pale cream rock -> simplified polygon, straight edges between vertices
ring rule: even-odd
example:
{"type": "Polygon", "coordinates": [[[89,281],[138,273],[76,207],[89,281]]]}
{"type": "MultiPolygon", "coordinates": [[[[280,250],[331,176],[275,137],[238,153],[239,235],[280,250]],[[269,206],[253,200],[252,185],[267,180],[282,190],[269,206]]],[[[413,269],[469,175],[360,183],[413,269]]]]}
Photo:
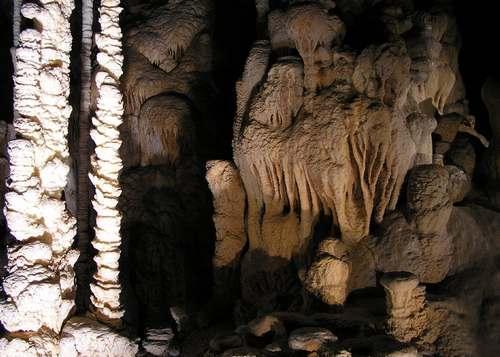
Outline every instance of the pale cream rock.
{"type": "Polygon", "coordinates": [[[19,260],[23,261],[18,265],[21,267],[26,265],[30,262],[39,262],[46,263],[52,260],[53,253],[49,245],[41,242],[32,242],[24,245],[11,248],[8,249],[9,263],[10,266],[17,265],[17,261],[19,260]]]}
{"type": "Polygon", "coordinates": [[[245,113],[248,108],[249,101],[253,90],[262,80],[265,77],[270,58],[271,49],[270,46],[269,41],[256,41],[248,54],[241,80],[236,83],[237,103],[235,126],[234,131],[235,135],[240,135],[241,122],[245,113]]]}
{"type": "Polygon", "coordinates": [[[14,99],[17,112],[13,124],[17,137],[8,144],[10,164],[10,179],[6,196],[5,214],[11,234],[18,240],[19,244],[9,248],[8,277],[3,281],[7,299],[0,304],[0,318],[4,327],[8,330],[7,338],[0,343],[0,355],[58,356],[58,333],[74,306],[74,275],[72,268],[78,256],[76,252],[70,250],[75,232],[75,220],[68,212],[61,198],[66,184],[69,156],[67,138],[69,117],[72,109],[68,102],[69,90],[69,68],[71,44],[71,32],[69,20],[73,7],[73,2],[64,0],[52,1],[43,0],[39,4],[27,3],[22,6],[21,12],[27,19],[34,19],[38,29],[26,29],[20,35],[16,54],[14,99]],[[25,332],[22,336],[14,333],[25,332]]]}
{"type": "Polygon", "coordinates": [[[135,356],[138,351],[138,344],[124,336],[120,335],[108,327],[98,322],[82,317],[74,317],[67,322],[62,331],[59,345],[60,351],[60,356],[69,357],[90,357],[97,356],[120,357],[135,356]]]}
{"type": "Polygon", "coordinates": [[[341,43],[345,35],[345,24],[335,15],[331,15],[328,11],[328,7],[324,7],[320,4],[312,4],[290,7],[287,11],[277,10],[272,11],[268,17],[268,28],[272,49],[296,48],[304,62],[304,85],[306,89],[314,91],[318,87],[315,75],[316,71],[315,65],[317,52],[324,48],[327,52],[333,46],[341,43]]]}
{"type": "Polygon", "coordinates": [[[96,145],[95,154],[91,159],[92,170],[89,174],[90,179],[95,188],[95,195],[92,203],[96,211],[96,236],[92,244],[98,251],[94,259],[97,264],[97,270],[94,275],[94,281],[90,286],[92,294],[91,300],[96,317],[103,322],[119,325],[123,312],[120,302],[121,287],[118,279],[119,273],[121,215],[116,207],[121,191],[118,179],[118,175],[123,166],[119,151],[122,143],[118,127],[122,124],[123,104],[119,81],[122,74],[123,57],[121,43],[122,35],[119,23],[119,15],[122,10],[118,1],[104,1],[99,10],[100,16],[101,32],[95,36],[96,44],[98,49],[97,61],[102,69],[95,74],[95,82],[98,96],[97,101],[97,110],[92,121],[95,127],[89,134],[96,145]]]}
{"type": "Polygon", "coordinates": [[[432,117],[421,113],[413,113],[406,118],[408,127],[412,138],[416,146],[416,155],[414,163],[414,166],[428,164],[432,164],[433,160],[433,151],[432,134],[436,128],[437,124],[436,120],[432,117]]]}
{"type": "Polygon", "coordinates": [[[48,335],[34,335],[25,340],[17,338],[10,339],[4,338],[0,339],[0,351],[2,351],[2,356],[9,357],[56,357],[60,356],[58,343],[57,339],[48,335]]]}
{"type": "Polygon", "coordinates": [[[283,59],[272,67],[268,73],[268,77],[263,88],[254,99],[251,105],[249,113],[250,118],[264,125],[268,125],[274,128],[280,128],[284,129],[288,127],[292,124],[293,119],[297,114],[303,103],[303,95],[304,91],[303,84],[303,70],[302,65],[297,58],[292,57],[283,59]]]}

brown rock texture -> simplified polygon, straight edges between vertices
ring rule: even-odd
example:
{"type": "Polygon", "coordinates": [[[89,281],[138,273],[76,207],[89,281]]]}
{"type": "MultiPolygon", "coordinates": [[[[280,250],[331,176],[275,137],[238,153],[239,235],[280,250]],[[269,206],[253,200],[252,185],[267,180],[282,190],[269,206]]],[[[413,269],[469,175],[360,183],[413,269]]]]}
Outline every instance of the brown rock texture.
{"type": "Polygon", "coordinates": [[[445,0],[232,0],[100,1],[44,0],[34,3],[15,1],[12,7],[14,69],[14,117],[0,122],[0,202],[5,206],[1,217],[0,280],[0,355],[11,356],[351,356],[498,356],[500,350],[500,86],[496,73],[470,66],[481,62],[488,52],[471,52],[471,39],[476,32],[462,23],[482,5],[470,4],[466,15],[460,2],[445,0]],[[79,239],[72,214],[78,206],[79,239]],[[95,190],[88,192],[86,173],[95,190]],[[461,37],[470,30],[468,43],[461,37]]]}

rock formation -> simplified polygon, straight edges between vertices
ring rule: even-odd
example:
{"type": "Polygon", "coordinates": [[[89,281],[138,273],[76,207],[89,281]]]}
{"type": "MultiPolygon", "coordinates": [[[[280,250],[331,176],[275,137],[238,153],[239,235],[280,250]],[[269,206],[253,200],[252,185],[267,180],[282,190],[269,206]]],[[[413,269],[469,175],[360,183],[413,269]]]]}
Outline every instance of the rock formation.
{"type": "MultiPolygon", "coordinates": [[[[377,286],[377,272],[387,273],[380,283],[387,289],[388,315],[387,333],[401,343],[417,342],[417,349],[467,354],[475,348],[458,342],[459,336],[472,342],[472,330],[449,331],[453,307],[464,303],[445,296],[445,304],[425,300],[425,288],[419,283],[436,284],[474,267],[475,253],[468,254],[462,249],[469,244],[494,244],[495,238],[484,231],[469,238],[457,233],[455,225],[472,212],[453,206],[465,198],[471,190],[473,166],[454,147],[466,134],[488,148],[490,142],[475,130],[475,118],[470,114],[458,65],[460,41],[454,16],[447,4],[438,2],[425,10],[417,10],[412,2],[383,1],[377,8],[380,13],[386,42],[354,50],[343,42],[352,23],[344,24],[342,14],[357,10],[345,1],[332,4],[296,1],[283,3],[257,2],[258,28],[267,21],[267,31],[259,31],[261,38],[251,49],[241,78],[237,85],[237,105],[233,140],[234,158],[246,193],[247,207],[244,217],[247,223],[248,248],[241,261],[242,306],[252,306],[262,313],[278,309],[308,309],[312,296],[331,306],[345,305],[350,294],[364,288],[377,286]],[[438,344],[438,335],[449,342],[438,344]]],[[[239,248],[227,246],[225,254],[241,254],[239,248]]],[[[215,220],[217,231],[229,224],[215,220]]],[[[234,217],[232,222],[239,222],[242,217],[234,217]]]]}
{"type": "Polygon", "coordinates": [[[78,317],[74,317],[64,325],[64,329],[62,333],[60,345],[60,356],[135,356],[138,351],[137,344],[125,337],[118,334],[108,327],[95,321],[86,318],[78,317]]]}
{"type": "Polygon", "coordinates": [[[97,252],[94,259],[97,264],[97,268],[91,288],[92,293],[91,300],[95,313],[100,320],[118,324],[123,312],[120,300],[119,264],[121,240],[120,231],[122,217],[117,207],[121,189],[118,178],[123,165],[119,150],[122,144],[118,127],[122,124],[123,106],[122,97],[119,87],[119,79],[122,75],[123,57],[121,50],[121,43],[122,35],[119,23],[119,15],[122,10],[117,0],[103,0],[99,9],[100,15],[101,32],[96,35],[96,43],[98,48],[97,59],[100,68],[95,77],[98,94],[97,105],[97,110],[92,120],[94,127],[90,134],[95,144],[95,156],[92,162],[92,170],[90,178],[95,188],[95,194],[92,203],[96,213],[95,239],[91,242],[97,252]]]}
{"type": "Polygon", "coordinates": [[[68,171],[68,146],[66,138],[71,107],[68,102],[71,37],[69,18],[73,9],[73,1],[42,2],[38,4],[27,3],[22,6],[21,12],[24,17],[33,20],[35,27],[22,30],[19,39],[19,46],[16,50],[15,105],[18,115],[13,122],[17,137],[8,143],[8,152],[10,163],[10,175],[7,183],[8,191],[5,195],[5,215],[10,231],[17,242],[8,249],[8,275],[2,283],[8,298],[0,303],[0,321],[10,333],[2,342],[0,349],[3,355],[56,355],[58,350],[58,335],[64,322],[74,307],[74,279],[73,266],[79,254],[71,248],[75,231],[75,220],[66,209],[63,195],[68,171]]]}
{"type": "Polygon", "coordinates": [[[428,321],[425,312],[425,288],[419,285],[419,281],[414,275],[402,273],[388,274],[382,276],[381,283],[386,291],[388,315],[389,315],[388,326],[389,333],[393,335],[399,340],[403,342],[408,342],[413,340],[417,337],[426,329],[428,321]]]}
{"type": "Polygon", "coordinates": [[[239,277],[238,272],[240,263],[240,259],[245,247],[247,240],[245,229],[244,215],[245,207],[245,194],[241,179],[237,170],[232,163],[225,161],[212,161],[207,163],[207,171],[206,176],[213,199],[214,211],[213,216],[214,224],[216,228],[216,235],[215,250],[213,260],[215,292],[220,297],[234,295],[235,291],[239,285],[239,277]]]}
{"type": "Polygon", "coordinates": [[[121,153],[124,163],[124,170],[119,178],[123,190],[119,206],[123,216],[121,230],[124,240],[121,269],[124,279],[124,295],[127,300],[125,319],[143,336],[142,347],[154,356],[175,352],[174,329],[181,330],[185,321],[176,321],[177,316],[198,310],[211,281],[211,236],[212,232],[210,196],[204,176],[204,167],[197,154],[200,143],[198,132],[207,120],[207,100],[209,96],[212,46],[211,31],[212,3],[204,0],[169,1],[156,7],[140,6],[129,13],[126,26],[125,45],[126,67],[122,81],[125,98],[125,119],[120,131],[124,142],[121,153]]]}
{"type": "MultiPolygon", "coordinates": [[[[342,240],[352,246],[368,234],[370,220],[381,221],[385,211],[395,207],[405,175],[415,159],[416,146],[407,127],[404,114],[410,85],[410,58],[405,47],[399,43],[390,43],[366,49],[359,57],[340,46],[345,30],[342,21],[321,5],[299,4],[286,11],[276,10],[269,13],[270,50],[278,53],[282,48],[296,49],[301,57],[280,57],[261,78],[263,83],[254,96],[247,101],[247,119],[243,128],[236,126],[234,148],[236,161],[247,192],[250,248],[243,268],[262,265],[253,261],[252,254],[297,262],[299,271],[305,268],[304,255],[310,249],[314,228],[321,215],[330,217],[332,224],[340,230],[342,240]],[[319,145],[309,145],[305,148],[304,144],[313,142],[319,145]],[[286,35],[277,29],[287,29],[286,35]],[[308,28],[313,23],[314,31],[308,28]]],[[[243,85],[246,80],[245,75],[237,90],[241,99],[253,84],[243,85]]],[[[254,57],[250,56],[245,72],[250,72],[254,57]]],[[[419,140],[431,140],[420,136],[419,140]]],[[[432,130],[426,129],[428,137],[432,130]]]]}
{"type": "Polygon", "coordinates": [[[461,31],[468,31],[454,15],[460,5],[450,0],[248,0],[233,5],[234,14],[222,14],[227,5],[211,0],[126,1],[110,0],[77,2],[75,15],[71,0],[23,4],[23,22],[13,13],[14,43],[18,27],[22,29],[16,54],[13,123],[0,125],[0,177],[7,177],[5,189],[0,185],[7,226],[5,268],[0,266],[0,323],[7,333],[0,337],[0,354],[8,356],[343,356],[494,356],[500,354],[500,285],[499,95],[497,79],[493,73],[480,92],[468,75],[468,51],[462,51],[461,31]],[[88,207],[87,170],[94,189],[91,211],[88,207]],[[71,122],[71,106],[80,101],[80,119],[71,122]],[[255,28],[233,26],[241,17],[255,22],[255,28]],[[70,170],[70,158],[77,155],[79,181],[70,170]],[[489,115],[489,124],[478,103],[481,95],[489,115]],[[74,243],[75,229],[74,210],[78,215],[78,241],[74,243]],[[77,257],[76,246],[83,255],[72,272],[77,257]]]}

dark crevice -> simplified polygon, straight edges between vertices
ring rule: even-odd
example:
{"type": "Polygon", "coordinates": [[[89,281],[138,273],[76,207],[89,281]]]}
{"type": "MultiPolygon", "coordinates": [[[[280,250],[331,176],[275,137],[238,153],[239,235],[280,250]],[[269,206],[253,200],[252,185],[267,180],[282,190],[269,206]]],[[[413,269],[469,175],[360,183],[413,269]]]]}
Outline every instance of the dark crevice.
{"type": "Polygon", "coordinates": [[[215,20],[214,24],[215,58],[213,76],[217,90],[217,95],[214,110],[214,116],[216,120],[216,135],[217,159],[232,159],[231,143],[232,139],[232,127],[236,105],[236,95],[235,84],[242,74],[247,55],[256,37],[256,12],[253,0],[220,0],[215,2],[215,20]]]}

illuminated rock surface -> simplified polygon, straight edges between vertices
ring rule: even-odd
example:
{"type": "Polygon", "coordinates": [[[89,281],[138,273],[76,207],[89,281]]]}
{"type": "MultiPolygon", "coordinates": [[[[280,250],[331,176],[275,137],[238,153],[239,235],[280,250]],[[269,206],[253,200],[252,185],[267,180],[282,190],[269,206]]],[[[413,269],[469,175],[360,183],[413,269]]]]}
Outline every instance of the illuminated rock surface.
{"type": "Polygon", "coordinates": [[[101,29],[95,40],[98,48],[97,59],[100,68],[95,77],[98,96],[97,101],[97,109],[92,120],[94,127],[91,131],[90,135],[95,144],[95,156],[91,162],[92,167],[90,178],[95,188],[95,194],[92,203],[96,213],[96,220],[95,237],[92,243],[97,252],[94,259],[97,265],[97,270],[93,277],[91,302],[98,319],[112,324],[119,325],[123,312],[120,300],[121,289],[119,279],[119,265],[121,238],[120,234],[121,220],[121,214],[117,208],[121,190],[118,178],[122,165],[119,150],[122,143],[119,132],[119,127],[122,123],[123,107],[122,95],[119,88],[123,65],[122,44],[122,34],[119,22],[119,16],[122,9],[117,1],[111,0],[103,0],[99,9],[101,29]]]}
{"type": "Polygon", "coordinates": [[[16,60],[13,123],[0,125],[0,178],[8,176],[2,195],[9,232],[0,243],[0,322],[7,331],[0,341],[1,356],[296,356],[499,356],[500,296],[499,102],[498,71],[485,63],[499,63],[485,38],[499,32],[484,30],[500,21],[486,21],[487,3],[466,5],[448,0],[415,1],[411,0],[243,0],[223,2],[207,0],[127,1],[77,2],[70,28],[71,1],[24,3],[22,13],[26,21],[13,14],[14,44],[21,28],[16,60]],[[75,223],[69,212],[78,211],[79,236],[74,243],[75,223]],[[85,140],[85,118],[91,117],[90,146],[85,140]],[[85,188],[87,158],[94,192],[85,188]],[[482,20],[477,26],[470,26],[473,16],[482,20]]]}
{"type": "Polygon", "coordinates": [[[43,1],[38,4],[27,3],[22,6],[21,13],[25,18],[32,19],[40,31],[28,28],[21,32],[16,53],[16,64],[14,100],[18,115],[13,124],[17,137],[8,143],[8,153],[10,161],[10,178],[7,183],[8,192],[5,196],[5,215],[10,232],[17,241],[8,250],[7,276],[2,283],[7,297],[0,305],[0,320],[10,334],[2,342],[1,351],[8,355],[57,355],[58,347],[57,336],[64,322],[74,307],[74,277],[73,266],[78,256],[77,252],[71,249],[75,232],[75,220],[66,210],[63,194],[69,169],[67,134],[71,107],[68,101],[71,39],[69,18],[73,9],[73,1],[43,1]],[[27,332],[17,336],[13,334],[20,331],[27,332]]]}

